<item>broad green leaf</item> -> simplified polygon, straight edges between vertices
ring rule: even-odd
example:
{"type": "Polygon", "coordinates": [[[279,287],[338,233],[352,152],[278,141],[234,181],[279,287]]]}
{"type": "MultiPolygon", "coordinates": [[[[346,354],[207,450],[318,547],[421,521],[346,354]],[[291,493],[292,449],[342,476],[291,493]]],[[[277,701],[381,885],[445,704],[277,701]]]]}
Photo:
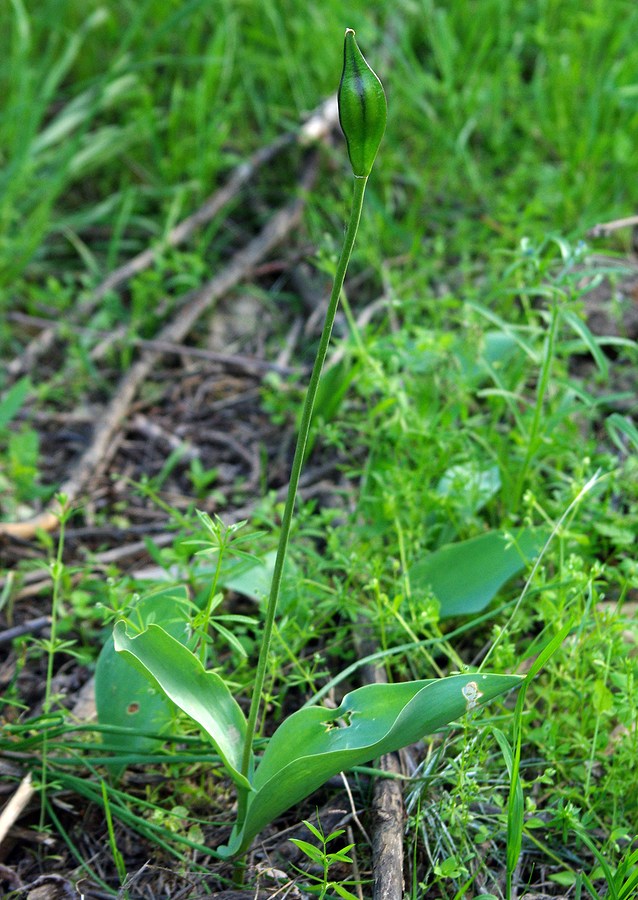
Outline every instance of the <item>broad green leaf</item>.
{"type": "Polygon", "coordinates": [[[263,559],[249,560],[243,560],[222,572],[219,582],[221,586],[259,602],[267,598],[269,594],[276,555],[275,551],[265,555],[263,559]]]}
{"type": "Polygon", "coordinates": [[[306,797],[334,775],[415,742],[498,695],[520,684],[520,676],[494,675],[458,675],[440,679],[384,685],[374,684],[360,688],[346,695],[338,709],[311,707],[300,710],[284,721],[270,740],[253,778],[254,792],[249,795],[246,818],[241,831],[235,834],[226,850],[229,856],[244,852],[258,833],[277,816],[306,797]]]}
{"type": "Polygon", "coordinates": [[[4,429],[17,414],[21,408],[32,386],[28,377],[24,377],[15,383],[4,395],[0,400],[0,429],[4,429]]]}
{"type": "Polygon", "coordinates": [[[491,369],[501,369],[512,361],[513,357],[518,356],[522,358],[520,343],[520,338],[513,329],[507,330],[507,326],[503,322],[503,330],[485,332],[482,339],[482,345],[479,349],[478,356],[474,347],[469,347],[466,340],[459,339],[456,352],[465,379],[471,384],[481,383],[488,377],[491,369]]]}
{"type": "Polygon", "coordinates": [[[242,711],[230,692],[225,682],[214,672],[206,671],[199,659],[182,644],[157,625],[151,625],[144,631],[134,636],[128,636],[124,622],[119,622],[114,629],[114,644],[117,651],[127,658],[173,701],[181,709],[203,728],[212,741],[233,781],[242,788],[250,790],[250,784],[240,772],[242,754],[246,733],[246,722],[242,711]]]}
{"type": "MultiPolygon", "coordinates": [[[[276,555],[276,551],[266,553],[263,557],[235,562],[222,571],[219,580],[220,587],[239,593],[259,603],[264,602],[269,596],[276,555]]],[[[284,566],[284,578],[278,603],[279,617],[290,615],[294,615],[300,625],[312,617],[313,599],[316,595],[316,587],[304,578],[304,574],[289,555],[284,566]],[[303,594],[303,603],[299,600],[303,594]]],[[[198,575],[202,575],[204,570],[197,568],[198,575]]]]}
{"type": "MultiPolygon", "coordinates": [[[[108,739],[109,745],[127,752],[142,752],[157,747],[157,740],[149,737],[149,733],[167,732],[175,718],[175,708],[162,691],[154,689],[147,677],[134,669],[115,649],[112,636],[105,643],[97,662],[95,677],[96,706],[100,724],[131,729],[129,733],[111,734],[108,739]]],[[[142,628],[154,622],[159,624],[176,639],[185,643],[189,637],[188,595],[185,588],[172,586],[145,595],[131,611],[130,618],[142,628]]]]}
{"type": "Polygon", "coordinates": [[[443,546],[409,568],[409,577],[412,590],[431,590],[439,602],[441,618],[477,613],[486,607],[505,583],[525,568],[528,563],[541,549],[546,538],[540,529],[524,529],[512,539],[504,532],[489,532],[467,540],[443,546]]]}
{"type": "Polygon", "coordinates": [[[450,467],[444,474],[437,485],[437,493],[443,496],[450,496],[463,500],[463,505],[468,514],[473,514],[479,511],[501,489],[501,480],[498,467],[482,468],[472,461],[450,467]]]}

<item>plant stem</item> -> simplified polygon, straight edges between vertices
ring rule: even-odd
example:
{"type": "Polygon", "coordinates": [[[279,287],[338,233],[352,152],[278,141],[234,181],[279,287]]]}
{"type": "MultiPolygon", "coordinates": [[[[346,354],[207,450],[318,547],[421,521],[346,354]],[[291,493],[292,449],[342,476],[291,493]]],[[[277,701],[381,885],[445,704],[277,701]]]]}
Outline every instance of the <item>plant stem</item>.
{"type": "MultiPolygon", "coordinates": [[[[63,495],[58,495],[57,499],[60,505],[59,528],[59,533],[56,557],[51,566],[51,570],[53,585],[50,632],[47,644],[47,662],[43,714],[48,717],[52,704],[52,687],[54,660],[57,643],[57,633],[60,597],[62,592],[62,580],[64,568],[63,555],[65,536],[65,527],[69,512],[67,508],[67,498],[63,495]]],[[[48,730],[45,728],[42,748],[40,792],[41,796],[40,819],[40,829],[44,827],[46,803],[47,781],[48,730]]]]}
{"type": "MultiPolygon", "coordinates": [[[[257,666],[248,719],[241,773],[248,777],[252,755],[252,747],[260,706],[277,606],[298,486],[319,382],[328,347],[346,272],[358,229],[367,181],[367,177],[355,177],[351,213],[336,271],[328,308],[304,403],[281,526],[281,530],[264,624],[262,641],[257,666]]],[[[242,798],[240,798],[240,816],[242,812],[242,798]]]]}
{"type": "Polygon", "coordinates": [[[558,318],[558,309],[556,301],[553,301],[550,313],[550,324],[548,334],[545,343],[545,351],[538,383],[536,402],[531,426],[527,438],[527,447],[523,464],[518,474],[512,509],[518,508],[522,495],[530,464],[540,444],[539,434],[541,429],[541,420],[544,407],[544,403],[548,388],[554,355],[558,318]]]}
{"type": "Polygon", "coordinates": [[[216,567],[212,583],[210,587],[206,605],[203,616],[200,634],[200,641],[199,658],[204,666],[207,654],[207,643],[206,639],[208,634],[213,603],[215,599],[221,571],[223,557],[226,544],[226,535],[220,532],[220,538],[217,553],[216,567]]]}

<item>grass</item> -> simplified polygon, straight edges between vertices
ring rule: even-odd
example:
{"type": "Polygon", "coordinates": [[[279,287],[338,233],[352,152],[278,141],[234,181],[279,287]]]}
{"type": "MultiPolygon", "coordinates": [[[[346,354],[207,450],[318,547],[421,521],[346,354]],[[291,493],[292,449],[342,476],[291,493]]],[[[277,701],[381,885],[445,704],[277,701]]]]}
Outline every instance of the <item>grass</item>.
{"type": "MultiPolygon", "coordinates": [[[[65,341],[16,383],[0,373],[0,516],[24,519],[52,497],[63,469],[50,416],[68,417],[76,448],[85,438],[80,414],[106,401],[136,355],[131,345],[93,359],[95,340],[78,326],[151,338],[175,297],[209,277],[296,184],[291,157],[281,158],[185,247],[161,251],[156,265],[84,315],[81,301],[106,272],[162,237],[220,184],[235,164],[292,127],[338,85],[344,27],[352,26],[388,91],[389,123],[373,176],[335,336],[342,357],[319,396],[310,465],[335,460],[340,473],[327,501],[304,500],[293,530],[293,551],[266,679],[273,723],[319,690],[340,697],[360,677],[354,632],[364,622],[393,681],[479,664],[492,645],[492,671],[524,671],[562,628],[569,632],[527,688],[524,707],[497,706],[450,729],[417,753],[406,785],[408,897],[502,896],[510,846],[522,846],[511,874],[517,886],[576,897],[621,896],[635,860],[638,734],[636,730],[636,536],[638,521],[635,343],[624,338],[626,230],[596,244],[585,238],[591,225],[636,212],[635,150],[638,145],[638,11],[633,3],[406,1],[377,4],[327,2],[304,10],[291,3],[158,2],[108,4],[13,0],[0,9],[0,354],[7,362],[20,354],[31,333],[10,312],[68,321],[65,341]],[[498,528],[515,533],[523,524],[553,528],[596,472],[599,478],[561,524],[519,604],[524,579],[510,581],[486,610],[473,618],[440,619],[437,599],[411,579],[411,567],[441,547],[498,528]],[[586,318],[605,275],[608,336],[591,333],[586,318]],[[519,728],[522,811],[512,813],[507,757],[515,756],[519,728]],[[367,325],[356,325],[360,312],[380,298],[367,325]]],[[[51,536],[2,549],[18,586],[30,571],[49,563],[57,596],[55,646],[18,637],[3,695],[1,754],[24,753],[45,787],[44,818],[78,865],[90,866],[90,849],[57,798],[60,786],[106,810],[101,822],[112,859],[101,868],[102,889],[115,892],[137,863],[125,854],[127,828],[190,871],[211,870],[207,825],[228,820],[225,791],[210,776],[211,750],[193,733],[128,755],[141,772],[160,772],[163,780],[140,791],[108,776],[109,733],[97,752],[95,731],[68,720],[59,692],[66,670],[88,674],[113,620],[149,582],[113,562],[93,568],[84,560],[107,546],[93,543],[83,556],[73,525],[130,526],[155,492],[176,532],[173,545],[145,541],[153,564],[204,597],[207,583],[181,539],[200,535],[194,509],[213,495],[230,510],[247,499],[239,481],[224,492],[219,465],[171,460],[136,491],[131,486],[69,519],[63,558],[51,536]],[[26,688],[35,677],[46,687],[41,696],[26,688]],[[176,502],[177,484],[193,499],[176,502]]],[[[279,253],[309,257],[321,294],[334,268],[347,202],[345,146],[323,147],[319,173],[294,244],[279,253]]],[[[309,316],[286,276],[261,278],[255,291],[264,321],[263,354],[274,360],[295,316],[309,316]]],[[[275,549],[282,510],[264,465],[246,547],[261,557],[275,549]]],[[[299,380],[271,375],[259,384],[260,419],[287,433],[298,415],[299,380]]],[[[251,626],[240,626],[234,642],[220,641],[217,663],[246,701],[258,648],[251,626]]],[[[21,613],[23,601],[8,587],[0,599],[3,626],[21,613]]],[[[160,408],[167,385],[159,378],[144,389],[144,411],[160,408]]],[[[369,851],[357,832],[355,853],[365,880],[369,851]]],[[[365,807],[367,772],[358,772],[352,783],[365,807]]],[[[295,361],[306,365],[314,349],[305,337],[295,361]]],[[[50,583],[32,610],[50,613],[50,583]]],[[[355,891],[352,871],[334,877],[355,891]]]]}

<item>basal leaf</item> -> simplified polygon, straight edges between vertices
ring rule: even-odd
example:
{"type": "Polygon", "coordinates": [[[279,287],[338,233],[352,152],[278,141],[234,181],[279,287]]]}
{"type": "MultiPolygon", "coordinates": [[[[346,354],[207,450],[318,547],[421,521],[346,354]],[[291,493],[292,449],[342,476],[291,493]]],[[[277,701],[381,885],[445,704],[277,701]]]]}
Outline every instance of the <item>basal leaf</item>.
{"type": "Polygon", "coordinates": [[[157,625],[151,625],[144,631],[134,636],[128,636],[124,622],[119,622],[114,629],[114,648],[126,657],[169,697],[171,701],[199,724],[209,736],[216,748],[231,778],[242,788],[250,790],[250,784],[240,772],[241,760],[246,733],[246,721],[240,708],[223,680],[215,673],[205,670],[199,659],[182,644],[157,625]]]}
{"type": "MultiPolygon", "coordinates": [[[[130,729],[128,733],[124,732],[109,734],[108,745],[126,752],[143,752],[157,746],[158,741],[150,737],[148,733],[160,733],[168,731],[175,717],[174,706],[161,691],[154,689],[145,675],[135,670],[114,648],[113,637],[108,637],[97,661],[95,680],[96,706],[100,724],[130,729]]],[[[151,592],[142,597],[131,611],[130,618],[142,628],[153,622],[158,623],[177,640],[186,643],[190,634],[188,626],[189,615],[187,590],[182,586],[172,586],[151,592]]]]}
{"type": "Polygon", "coordinates": [[[263,559],[245,560],[235,563],[221,574],[219,584],[228,590],[234,591],[258,602],[268,597],[275,562],[276,552],[272,552],[265,555],[263,559]]]}
{"type": "Polygon", "coordinates": [[[249,796],[246,818],[242,830],[234,835],[227,849],[229,855],[244,852],[258,833],[277,816],[307,796],[335,774],[370,761],[382,755],[415,742],[483,703],[518,685],[521,680],[518,676],[496,675],[459,675],[441,679],[384,685],[367,685],[346,695],[338,709],[311,707],[300,710],[285,720],[270,740],[253,778],[254,793],[249,796]]]}
{"type": "Polygon", "coordinates": [[[471,539],[444,546],[413,565],[408,571],[412,590],[431,590],[440,603],[440,618],[477,613],[484,609],[508,580],[523,570],[528,563],[541,549],[545,540],[545,534],[539,529],[524,529],[512,539],[504,532],[492,531],[471,539]]]}
{"type": "Polygon", "coordinates": [[[15,383],[0,399],[0,430],[3,430],[19,412],[32,386],[29,378],[25,377],[15,383]]]}
{"type": "Polygon", "coordinates": [[[462,374],[469,384],[480,384],[490,379],[490,371],[514,363],[519,359],[524,359],[524,354],[530,355],[534,353],[515,330],[507,330],[507,324],[502,322],[503,328],[497,331],[487,331],[483,334],[481,345],[478,350],[463,337],[458,340],[455,349],[455,354],[459,361],[462,374]]]}
{"type": "Polygon", "coordinates": [[[448,468],[438,483],[436,490],[439,495],[454,497],[459,504],[459,508],[469,515],[473,515],[486,505],[492,497],[497,494],[501,487],[501,480],[498,466],[483,468],[474,462],[470,462],[452,466],[448,468]]]}

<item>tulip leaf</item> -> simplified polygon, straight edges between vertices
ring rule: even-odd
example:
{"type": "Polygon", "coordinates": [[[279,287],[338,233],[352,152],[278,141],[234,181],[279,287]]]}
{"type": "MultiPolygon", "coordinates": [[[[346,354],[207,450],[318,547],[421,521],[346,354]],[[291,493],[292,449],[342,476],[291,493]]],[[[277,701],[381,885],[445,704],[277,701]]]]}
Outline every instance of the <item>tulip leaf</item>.
{"type": "Polygon", "coordinates": [[[459,505],[459,509],[468,516],[473,515],[486,505],[498,492],[501,487],[501,480],[498,466],[483,468],[473,462],[469,462],[452,466],[448,468],[438,483],[436,490],[439,495],[453,498],[459,505]]]}
{"type": "Polygon", "coordinates": [[[298,711],[285,720],[272,737],[253,777],[253,792],[249,795],[246,817],[240,830],[235,831],[225,852],[232,855],[245,852],[256,835],[277,816],[306,797],[334,775],[415,742],[495,697],[519,685],[520,676],[474,674],[405,683],[367,685],[346,695],[338,709],[310,707],[298,711]]]}
{"type": "Polygon", "coordinates": [[[226,589],[233,591],[260,603],[269,595],[276,555],[275,551],[265,554],[263,558],[245,559],[240,561],[220,574],[219,584],[226,589]]]}
{"type": "Polygon", "coordinates": [[[114,629],[114,647],[169,697],[171,701],[193,719],[208,734],[230,776],[239,787],[250,791],[250,784],[240,771],[243,748],[246,736],[246,721],[241,709],[221,677],[212,671],[207,671],[195,655],[158,625],[152,624],[144,631],[134,636],[128,635],[124,622],[119,622],[114,629]]]}
{"type": "MultiPolygon", "coordinates": [[[[109,733],[107,742],[111,748],[125,752],[145,752],[158,747],[158,739],[151,738],[148,734],[168,732],[175,719],[175,708],[162,691],[154,690],[146,676],[131,668],[130,664],[115,650],[112,636],[108,636],[97,662],[95,677],[95,691],[97,712],[100,724],[131,730],[109,733]]],[[[186,588],[182,586],[171,586],[150,592],[140,599],[130,612],[130,619],[142,628],[153,622],[161,623],[164,629],[180,642],[186,643],[190,637],[188,599],[186,588]]]]}
{"type": "Polygon", "coordinates": [[[440,618],[473,614],[482,611],[491,601],[506,582],[524,569],[532,558],[539,552],[546,540],[546,534],[540,529],[524,529],[513,538],[500,531],[488,532],[473,538],[444,546],[415,563],[408,571],[412,591],[430,589],[440,604],[440,618]]]}

